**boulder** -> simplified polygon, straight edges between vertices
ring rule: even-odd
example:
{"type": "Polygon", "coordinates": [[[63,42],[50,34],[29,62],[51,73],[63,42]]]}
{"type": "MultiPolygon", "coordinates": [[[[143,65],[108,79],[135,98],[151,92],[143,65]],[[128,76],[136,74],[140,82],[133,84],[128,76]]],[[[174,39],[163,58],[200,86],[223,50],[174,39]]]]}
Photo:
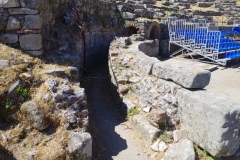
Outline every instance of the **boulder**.
{"type": "Polygon", "coordinates": [[[240,113],[240,102],[235,102],[222,96],[211,93],[207,91],[194,91],[194,92],[179,90],[177,94],[177,97],[179,105],[179,114],[181,130],[182,128],[188,132],[188,138],[201,147],[207,151],[213,156],[217,157],[234,155],[240,144],[240,137],[239,133],[240,127],[240,119],[239,121],[240,113]]]}
{"type": "Polygon", "coordinates": [[[186,65],[184,64],[178,64],[171,62],[159,62],[154,64],[152,72],[156,77],[161,78],[167,80],[172,80],[176,83],[186,88],[202,88],[206,87],[209,83],[210,81],[211,73],[208,71],[198,67],[186,65]]]}
{"type": "Polygon", "coordinates": [[[92,156],[92,138],[90,134],[85,132],[86,133],[70,132],[69,135],[68,147],[70,155],[72,159],[78,159],[91,160],[92,156]]]}
{"type": "Polygon", "coordinates": [[[6,30],[17,30],[21,28],[21,25],[20,20],[13,16],[10,16],[8,20],[7,26],[6,30]]]}
{"type": "Polygon", "coordinates": [[[4,34],[2,37],[1,41],[4,43],[8,43],[12,44],[13,43],[17,43],[18,41],[18,35],[16,34],[10,34],[6,33],[8,34],[4,34]]]}
{"type": "Polygon", "coordinates": [[[152,73],[152,68],[154,64],[158,62],[159,61],[155,58],[150,57],[146,56],[142,56],[138,55],[136,58],[136,62],[137,62],[140,69],[144,74],[149,75],[152,73]]]}
{"type": "Polygon", "coordinates": [[[153,142],[154,139],[160,135],[161,131],[157,128],[151,125],[144,116],[140,115],[134,115],[132,119],[132,123],[134,127],[142,136],[149,144],[153,142]]]}
{"type": "Polygon", "coordinates": [[[19,7],[20,6],[19,1],[20,0],[1,0],[0,3],[0,7],[6,8],[15,7],[19,7]]]}
{"type": "Polygon", "coordinates": [[[193,144],[190,140],[184,139],[175,144],[170,145],[170,146],[167,150],[165,154],[164,160],[195,160],[195,154],[193,146],[193,144]]]}
{"type": "Polygon", "coordinates": [[[28,35],[23,35],[19,36],[19,40],[21,48],[25,50],[40,50],[42,47],[42,38],[41,34],[26,34],[28,35]]]}
{"type": "Polygon", "coordinates": [[[40,109],[36,103],[37,102],[31,101],[24,103],[21,107],[21,111],[28,116],[28,117],[34,128],[35,128],[41,131],[42,130],[46,129],[50,124],[46,117],[45,117],[43,113],[40,109]]]}
{"type": "Polygon", "coordinates": [[[27,15],[25,16],[25,20],[23,26],[23,27],[27,29],[41,29],[42,24],[42,20],[40,16],[41,15],[27,15]]]}

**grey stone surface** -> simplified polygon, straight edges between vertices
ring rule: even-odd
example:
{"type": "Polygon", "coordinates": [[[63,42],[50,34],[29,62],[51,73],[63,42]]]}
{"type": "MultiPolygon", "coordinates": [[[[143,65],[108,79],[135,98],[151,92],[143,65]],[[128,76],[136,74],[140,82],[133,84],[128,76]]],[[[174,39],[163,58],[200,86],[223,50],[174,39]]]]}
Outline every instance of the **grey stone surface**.
{"type": "Polygon", "coordinates": [[[161,131],[150,124],[144,116],[140,115],[134,115],[132,119],[132,123],[134,127],[142,136],[150,145],[152,143],[154,139],[160,135],[161,131]]]}
{"type": "Polygon", "coordinates": [[[188,135],[186,130],[174,130],[173,133],[173,139],[176,143],[177,142],[183,139],[188,139],[188,136],[186,135],[188,135]]]}
{"type": "Polygon", "coordinates": [[[0,60],[0,68],[9,68],[9,61],[7,60],[0,60]]]}
{"type": "Polygon", "coordinates": [[[151,146],[151,149],[157,152],[164,152],[168,147],[165,142],[158,140],[151,146]]]}
{"type": "Polygon", "coordinates": [[[135,106],[131,101],[130,99],[124,97],[123,100],[122,105],[121,103],[121,108],[120,108],[122,113],[125,115],[129,114],[131,109],[133,109],[135,106]]]}
{"type": "Polygon", "coordinates": [[[31,56],[36,56],[34,57],[41,56],[43,54],[43,50],[40,50],[36,51],[26,51],[26,53],[27,53],[31,56]]]}
{"type": "Polygon", "coordinates": [[[7,26],[6,30],[16,30],[21,28],[20,20],[13,16],[10,16],[8,20],[7,26]]]}
{"type": "Polygon", "coordinates": [[[129,79],[129,82],[133,83],[137,83],[141,81],[142,77],[136,76],[132,77],[129,79]]]}
{"type": "Polygon", "coordinates": [[[27,115],[33,126],[35,128],[39,130],[43,130],[47,128],[50,125],[49,122],[44,115],[40,109],[37,105],[36,102],[32,101],[28,101],[30,102],[27,102],[21,106],[21,111],[25,114],[27,115]]]}
{"type": "Polygon", "coordinates": [[[40,16],[41,15],[26,15],[25,18],[24,25],[23,23],[23,28],[30,29],[40,29],[42,25],[42,20],[40,16]]]}
{"type": "Polygon", "coordinates": [[[80,159],[91,160],[92,156],[92,138],[90,134],[85,132],[83,133],[74,132],[70,132],[69,135],[68,147],[71,157],[71,158],[76,159],[80,159]]]}
{"type": "Polygon", "coordinates": [[[156,38],[156,40],[148,40],[144,41],[144,43],[139,44],[138,49],[139,47],[139,50],[143,52],[145,54],[151,57],[157,57],[159,53],[159,42],[156,38]]]}
{"type": "Polygon", "coordinates": [[[161,109],[154,109],[149,113],[148,113],[146,117],[147,119],[150,123],[152,125],[158,128],[161,127],[163,127],[168,119],[168,116],[167,116],[165,111],[161,109]]]}
{"type": "Polygon", "coordinates": [[[140,55],[136,57],[136,62],[137,62],[140,69],[144,74],[148,75],[152,74],[152,68],[154,64],[158,62],[159,61],[155,58],[150,57],[141,55],[140,57],[140,55]]]}
{"type": "Polygon", "coordinates": [[[195,154],[193,146],[193,143],[189,140],[185,139],[183,140],[182,140],[175,144],[170,145],[170,146],[167,150],[165,154],[164,160],[195,160],[195,154]]]}
{"type": "Polygon", "coordinates": [[[19,40],[21,48],[25,50],[40,50],[42,47],[42,36],[39,34],[30,34],[26,35],[23,35],[19,36],[19,40]]]}
{"type": "Polygon", "coordinates": [[[191,92],[186,90],[184,91],[180,91],[177,93],[177,97],[179,105],[179,113],[181,129],[185,129],[188,133],[188,138],[201,147],[207,151],[212,155],[217,157],[233,155],[239,147],[240,141],[239,131],[240,129],[240,123],[239,119],[240,113],[240,103],[232,101],[224,97],[210,93],[206,91],[197,91],[191,92]]]}
{"type": "Polygon", "coordinates": [[[36,8],[37,6],[37,4],[38,0],[20,0],[20,3],[22,7],[31,8],[36,8]]]}
{"type": "Polygon", "coordinates": [[[1,0],[0,3],[0,9],[2,7],[6,8],[15,7],[19,7],[20,6],[19,1],[20,0],[1,0]]]}
{"type": "Polygon", "coordinates": [[[21,14],[37,14],[38,12],[38,10],[34,10],[27,8],[9,8],[8,10],[10,15],[21,14]]]}
{"type": "Polygon", "coordinates": [[[128,20],[134,20],[135,18],[135,14],[128,12],[122,12],[122,15],[123,19],[128,20]]]}
{"type": "Polygon", "coordinates": [[[47,69],[43,71],[43,73],[53,75],[57,75],[57,76],[61,75],[65,73],[65,70],[63,69],[58,68],[55,68],[51,69],[47,69]]]}
{"type": "Polygon", "coordinates": [[[3,35],[1,39],[2,42],[5,43],[12,43],[10,44],[14,43],[17,43],[18,41],[18,35],[16,34],[9,34],[7,33],[3,35]]]}
{"type": "Polygon", "coordinates": [[[202,88],[206,87],[209,83],[210,81],[211,73],[208,71],[201,68],[196,67],[183,64],[177,64],[169,62],[159,62],[154,64],[152,72],[156,77],[161,78],[167,80],[172,80],[176,83],[186,88],[202,88]]]}

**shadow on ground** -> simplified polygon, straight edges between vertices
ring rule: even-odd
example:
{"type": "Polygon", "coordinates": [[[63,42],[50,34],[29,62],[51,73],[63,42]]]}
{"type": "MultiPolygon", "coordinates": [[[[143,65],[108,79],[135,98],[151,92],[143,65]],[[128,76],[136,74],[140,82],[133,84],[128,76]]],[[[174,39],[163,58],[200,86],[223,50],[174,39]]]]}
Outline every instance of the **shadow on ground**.
{"type": "Polygon", "coordinates": [[[115,96],[118,95],[117,90],[112,90],[112,86],[107,63],[103,63],[103,64],[94,69],[88,74],[81,78],[81,87],[85,88],[88,100],[88,105],[90,112],[90,131],[93,138],[93,160],[100,159],[113,159],[110,157],[116,156],[122,151],[128,147],[125,139],[121,138],[116,132],[114,128],[126,120],[119,114],[118,108],[120,104],[119,99],[115,96]]]}

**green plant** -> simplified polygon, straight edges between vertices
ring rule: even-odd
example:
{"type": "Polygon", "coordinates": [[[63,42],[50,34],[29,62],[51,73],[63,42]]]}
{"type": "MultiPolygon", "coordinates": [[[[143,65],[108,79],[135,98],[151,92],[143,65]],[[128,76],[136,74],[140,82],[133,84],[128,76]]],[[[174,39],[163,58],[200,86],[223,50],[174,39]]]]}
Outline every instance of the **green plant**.
{"type": "Polygon", "coordinates": [[[7,109],[11,107],[12,103],[12,101],[7,101],[5,105],[6,110],[7,109]]]}
{"type": "Polygon", "coordinates": [[[131,108],[130,111],[130,115],[133,116],[138,114],[139,112],[137,108],[131,108]]]}
{"type": "Polygon", "coordinates": [[[24,99],[25,100],[29,99],[29,95],[30,95],[27,89],[25,88],[20,87],[22,86],[17,86],[19,87],[15,90],[17,94],[18,93],[20,95],[22,95],[24,99]]]}
{"type": "Polygon", "coordinates": [[[55,7],[56,0],[50,0],[50,5],[52,13],[56,13],[57,9],[56,5],[55,7]]]}

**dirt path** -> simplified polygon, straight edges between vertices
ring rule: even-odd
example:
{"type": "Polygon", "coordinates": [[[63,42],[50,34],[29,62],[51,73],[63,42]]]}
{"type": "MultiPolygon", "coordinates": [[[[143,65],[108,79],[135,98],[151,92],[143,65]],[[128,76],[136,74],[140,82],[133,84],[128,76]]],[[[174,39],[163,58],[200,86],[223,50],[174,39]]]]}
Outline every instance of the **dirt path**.
{"type": "Polygon", "coordinates": [[[146,153],[144,153],[143,141],[140,136],[135,133],[131,127],[126,123],[117,110],[118,102],[115,102],[112,96],[112,93],[110,89],[110,79],[107,64],[105,64],[95,70],[91,71],[91,73],[83,78],[82,87],[86,88],[88,103],[90,110],[90,131],[93,137],[93,159],[104,159],[111,160],[109,159],[120,160],[148,160],[146,153]]]}

